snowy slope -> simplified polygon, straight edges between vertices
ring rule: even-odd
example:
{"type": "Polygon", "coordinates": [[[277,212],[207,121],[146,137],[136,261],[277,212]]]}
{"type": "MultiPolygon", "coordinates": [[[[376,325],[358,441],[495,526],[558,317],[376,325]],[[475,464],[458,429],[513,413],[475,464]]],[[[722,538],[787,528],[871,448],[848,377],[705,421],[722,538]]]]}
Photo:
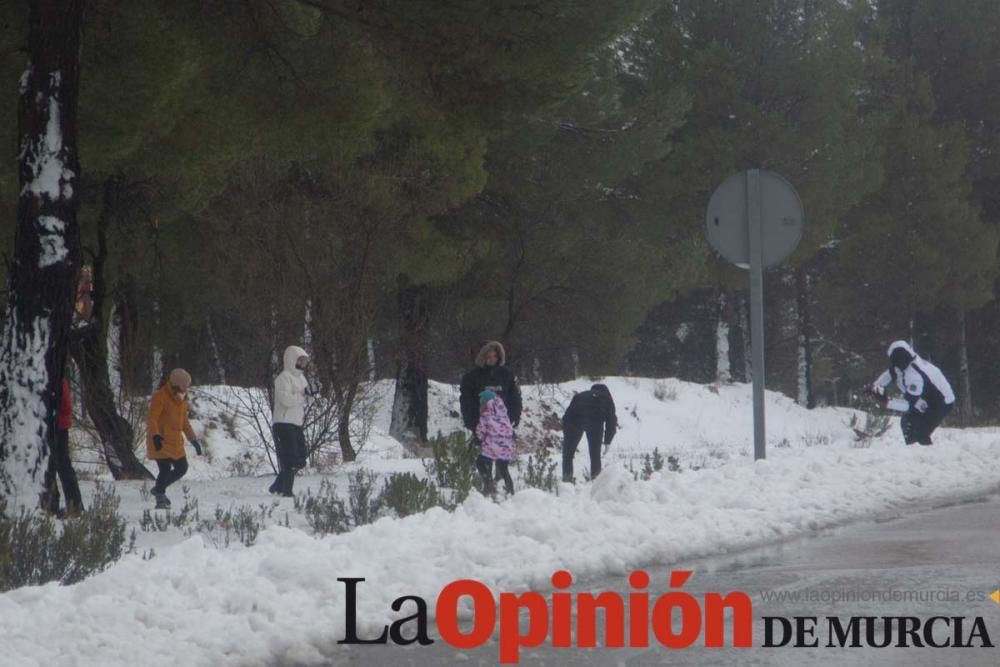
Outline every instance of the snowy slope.
{"type": "MultiPolygon", "coordinates": [[[[420,595],[432,603],[443,585],[457,578],[478,578],[496,591],[548,590],[551,572],[564,567],[578,579],[624,573],[644,564],[671,562],[766,543],[827,527],[902,511],[921,503],[979,495],[1000,489],[1000,429],[939,430],[933,447],[903,447],[897,426],[865,448],[856,447],[848,424],[852,411],[833,409],[803,410],[783,395],[767,394],[769,460],[753,463],[749,385],[712,388],[670,380],[608,378],[622,426],[609,453],[608,466],[596,482],[560,486],[558,496],[527,488],[499,503],[474,495],[453,514],[437,509],[404,519],[386,518],[342,535],[314,538],[289,498],[275,501],[265,492],[269,477],[224,478],[228,458],[240,455],[241,430],[210,429],[207,440],[213,458],[195,459],[186,484],[190,503],[196,499],[202,513],[236,505],[259,507],[270,523],[252,547],[222,547],[218,534],[186,536],[184,529],[138,533],[138,551],[102,574],[74,586],[47,585],[0,594],[0,622],[4,639],[3,665],[174,665],[178,642],[184,645],[185,665],[321,664],[336,655],[344,621],[344,589],[337,577],[366,577],[358,604],[359,624],[369,631],[393,616],[388,604],[400,595],[420,595]],[[647,481],[633,479],[638,457],[655,449],[678,458],[681,471],[656,473],[647,481]],[[149,561],[139,557],[152,547],[157,556],[149,561]]],[[[300,479],[295,490],[316,489],[324,478],[346,490],[347,477],[360,465],[376,471],[423,471],[421,460],[403,457],[403,448],[387,436],[388,400],[382,402],[360,462],[300,479]]],[[[526,412],[519,434],[523,450],[559,433],[548,429],[574,392],[591,384],[581,380],[560,386],[524,387],[526,412]]],[[[432,385],[431,431],[449,432],[459,427],[456,387],[432,385]]],[[[116,483],[126,517],[137,526],[149,503],[139,482],[116,483]]],[[[201,429],[222,417],[201,405],[201,429]]],[[[581,446],[576,467],[586,467],[585,446],[581,446]]],[[[170,490],[176,508],[183,503],[180,490],[170,490]]]]}

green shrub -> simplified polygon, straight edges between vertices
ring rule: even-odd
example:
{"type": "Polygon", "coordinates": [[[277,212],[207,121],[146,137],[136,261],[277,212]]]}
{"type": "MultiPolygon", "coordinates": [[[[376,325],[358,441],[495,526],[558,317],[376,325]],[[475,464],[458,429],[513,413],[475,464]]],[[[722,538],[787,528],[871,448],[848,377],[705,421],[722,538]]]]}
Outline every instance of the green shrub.
{"type": "Polygon", "coordinates": [[[354,527],[371,523],[377,518],[383,504],[382,494],[375,495],[375,482],[378,477],[376,473],[359,468],[349,481],[348,498],[348,506],[354,527]]]}
{"type": "Polygon", "coordinates": [[[0,591],[55,581],[65,584],[76,583],[107,568],[134,547],[135,533],[126,545],[126,521],[118,514],[119,500],[112,487],[98,483],[90,507],[79,516],[59,522],[39,512],[22,508],[17,516],[7,516],[5,500],[0,499],[0,591]]]}
{"type": "Polygon", "coordinates": [[[418,478],[414,473],[394,473],[385,482],[382,493],[382,498],[385,505],[394,510],[397,516],[403,517],[422,512],[439,504],[439,495],[435,484],[430,480],[418,478]]]}
{"type": "Polygon", "coordinates": [[[478,476],[475,467],[475,460],[479,452],[470,446],[464,432],[456,431],[447,436],[440,436],[430,441],[434,460],[424,462],[425,469],[429,477],[435,480],[440,489],[448,489],[450,493],[438,493],[439,505],[451,511],[465,500],[475,486],[478,476]]]}
{"type": "Polygon", "coordinates": [[[557,472],[560,462],[554,459],[551,449],[545,445],[537,449],[535,455],[528,457],[522,480],[526,487],[537,488],[550,493],[557,493],[559,478],[557,472]]]}
{"type": "Polygon", "coordinates": [[[644,481],[652,478],[653,473],[661,470],[664,466],[664,459],[656,447],[651,454],[647,453],[642,456],[643,466],[641,477],[644,481]]]}
{"type": "Polygon", "coordinates": [[[199,520],[195,527],[187,529],[187,534],[191,535],[194,531],[202,534],[217,546],[229,547],[233,536],[247,548],[254,544],[265,521],[273,509],[269,510],[266,505],[261,505],[259,511],[246,504],[234,509],[231,507],[226,510],[216,506],[214,518],[199,520]]]}
{"type": "Polygon", "coordinates": [[[304,512],[310,526],[315,533],[322,535],[347,532],[350,528],[350,518],[343,501],[338,498],[334,486],[327,480],[322,480],[318,493],[314,496],[309,489],[305,495],[297,496],[294,503],[295,509],[304,512]]]}

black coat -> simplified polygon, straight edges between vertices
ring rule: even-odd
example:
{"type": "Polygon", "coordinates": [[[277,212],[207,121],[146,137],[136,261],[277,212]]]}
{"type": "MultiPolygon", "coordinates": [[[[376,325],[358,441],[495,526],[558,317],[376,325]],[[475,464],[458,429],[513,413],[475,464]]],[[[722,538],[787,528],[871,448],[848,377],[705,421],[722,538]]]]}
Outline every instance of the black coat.
{"type": "Polygon", "coordinates": [[[563,431],[570,431],[583,432],[598,428],[602,428],[604,432],[604,444],[610,444],[617,430],[617,421],[615,405],[610,392],[605,385],[594,385],[590,390],[576,394],[571,401],[562,419],[563,431]]]}
{"type": "Polygon", "coordinates": [[[512,424],[517,427],[522,411],[522,402],[520,390],[514,375],[507,367],[500,365],[476,367],[466,373],[462,378],[460,386],[460,402],[463,424],[467,429],[474,430],[479,421],[479,396],[481,392],[488,389],[494,392],[503,400],[512,424]]]}

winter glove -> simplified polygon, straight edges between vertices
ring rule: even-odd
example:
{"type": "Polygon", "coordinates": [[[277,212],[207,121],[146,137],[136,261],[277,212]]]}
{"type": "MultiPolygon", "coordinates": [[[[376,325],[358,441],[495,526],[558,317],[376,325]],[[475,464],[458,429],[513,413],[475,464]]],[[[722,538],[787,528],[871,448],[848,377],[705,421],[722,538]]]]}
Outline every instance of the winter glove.
{"type": "Polygon", "coordinates": [[[203,452],[200,443],[197,439],[191,440],[191,444],[195,451],[198,456],[202,456],[203,452]]]}
{"type": "Polygon", "coordinates": [[[159,451],[163,448],[163,436],[159,434],[156,434],[152,436],[154,450],[159,451]]]}
{"type": "Polygon", "coordinates": [[[877,404],[884,409],[887,407],[888,397],[885,393],[884,388],[878,385],[874,385],[871,390],[871,394],[877,404]]]}
{"type": "Polygon", "coordinates": [[[928,404],[925,400],[921,398],[916,401],[914,405],[915,409],[919,412],[922,413],[926,412],[927,408],[928,408],[928,404]]]}

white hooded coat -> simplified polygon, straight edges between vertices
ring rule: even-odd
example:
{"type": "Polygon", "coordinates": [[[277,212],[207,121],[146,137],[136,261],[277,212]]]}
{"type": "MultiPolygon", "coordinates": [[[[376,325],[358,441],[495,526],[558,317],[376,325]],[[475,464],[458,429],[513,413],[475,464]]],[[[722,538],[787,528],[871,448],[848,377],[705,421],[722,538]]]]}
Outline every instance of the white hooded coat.
{"type": "Polygon", "coordinates": [[[907,342],[900,340],[892,343],[887,351],[890,356],[896,348],[901,348],[910,354],[913,360],[905,370],[891,369],[882,373],[876,381],[876,387],[886,388],[895,380],[897,386],[909,403],[913,406],[918,399],[922,399],[931,404],[939,402],[949,406],[955,402],[955,395],[950,384],[940,370],[933,364],[918,356],[907,342]]]}
{"type": "Polygon", "coordinates": [[[304,418],[304,411],[308,384],[303,372],[296,367],[296,363],[299,358],[309,356],[303,349],[297,346],[289,346],[285,351],[283,357],[283,371],[276,377],[274,385],[274,400],[272,424],[284,423],[302,426],[304,418]]]}

